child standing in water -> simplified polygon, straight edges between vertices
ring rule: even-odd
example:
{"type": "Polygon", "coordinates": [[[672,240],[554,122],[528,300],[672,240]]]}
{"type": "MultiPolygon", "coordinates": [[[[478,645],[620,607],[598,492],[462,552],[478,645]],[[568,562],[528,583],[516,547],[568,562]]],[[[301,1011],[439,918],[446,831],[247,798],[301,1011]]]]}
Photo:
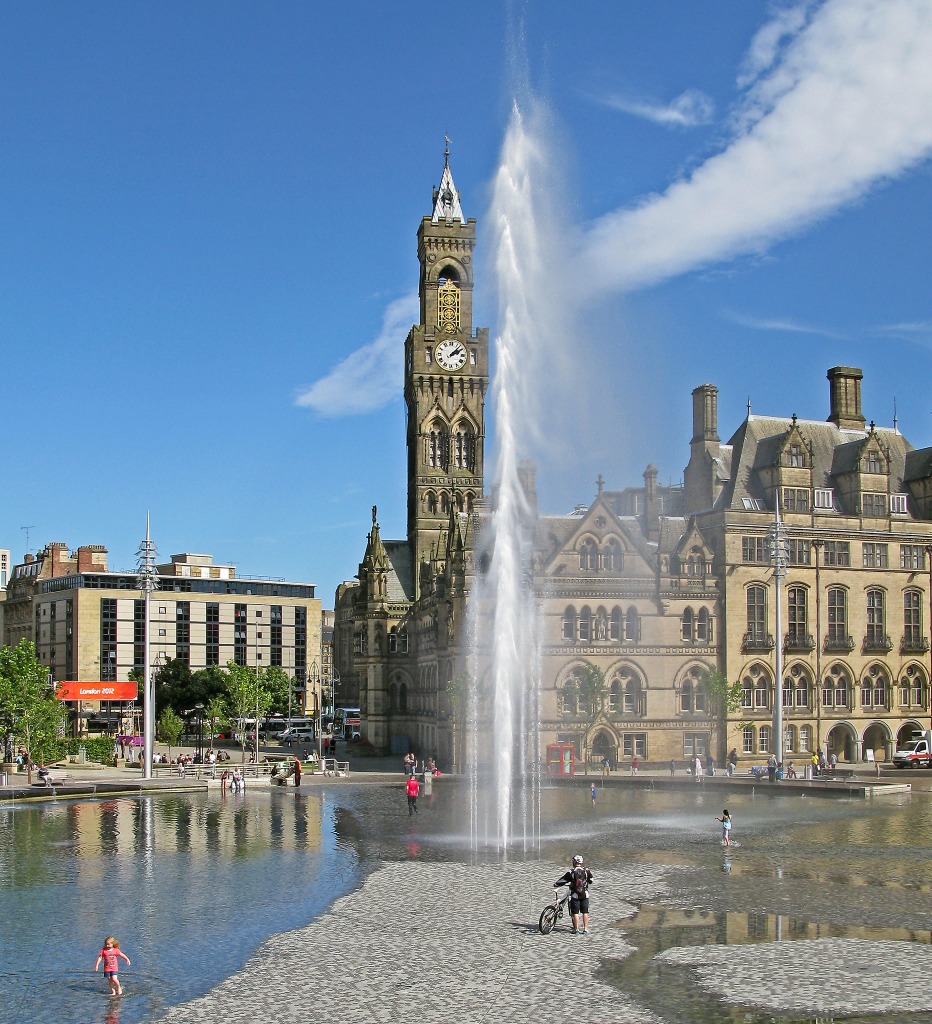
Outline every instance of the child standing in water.
{"type": "Polygon", "coordinates": [[[722,823],[722,845],[726,846],[730,846],[730,833],[732,826],[731,818],[727,809],[724,809],[722,817],[715,819],[722,823]]]}
{"type": "Polygon", "coordinates": [[[122,995],[122,989],[118,977],[118,962],[120,957],[130,966],[130,960],[120,949],[118,940],[113,936],[107,936],[97,959],[94,969],[97,973],[102,959],[104,963],[104,973],[109,985],[111,995],[122,995]]]}

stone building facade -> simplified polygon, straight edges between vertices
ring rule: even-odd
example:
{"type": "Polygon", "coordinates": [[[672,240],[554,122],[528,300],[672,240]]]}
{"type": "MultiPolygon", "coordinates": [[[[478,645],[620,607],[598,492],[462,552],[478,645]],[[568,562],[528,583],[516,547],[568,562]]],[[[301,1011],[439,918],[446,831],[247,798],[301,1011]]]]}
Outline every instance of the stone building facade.
{"type": "MultiPolygon", "coordinates": [[[[577,763],[684,762],[711,756],[720,764],[733,747],[745,763],[760,763],[776,745],[772,733],[777,643],[783,655],[784,747],[788,759],[801,761],[817,748],[834,750],[842,761],[887,756],[899,741],[930,721],[930,608],[932,593],[932,448],[915,451],[897,429],[867,424],[861,409],[861,371],[839,366],[829,371],[829,415],[827,421],[750,414],[724,445],[718,435],[716,386],[706,383],[693,391],[692,436],[682,486],[661,487],[656,467],[647,465],[640,485],[609,491],[600,476],[593,501],[561,516],[538,514],[533,466],[522,466],[534,551],[529,569],[541,617],[540,743],[571,746],[577,763]],[[783,636],[776,636],[773,577],[767,540],[779,500],[789,540],[789,570],[782,589],[783,636]],[[707,682],[712,671],[741,686],[741,707],[729,715],[707,682]],[[603,688],[595,696],[587,686],[594,668],[603,688]]],[[[471,326],[473,220],[465,221],[447,160],[432,212],[419,227],[421,319],[406,339],[404,389],[408,412],[408,538],[382,540],[375,510],[357,581],[340,585],[335,602],[334,656],[346,693],[359,693],[364,736],[378,749],[436,754],[447,767],[465,760],[465,707],[461,683],[468,673],[467,612],[483,512],[484,397],[488,383],[488,334],[471,326]]],[[[479,730],[489,732],[491,708],[479,702],[479,730]]]]}

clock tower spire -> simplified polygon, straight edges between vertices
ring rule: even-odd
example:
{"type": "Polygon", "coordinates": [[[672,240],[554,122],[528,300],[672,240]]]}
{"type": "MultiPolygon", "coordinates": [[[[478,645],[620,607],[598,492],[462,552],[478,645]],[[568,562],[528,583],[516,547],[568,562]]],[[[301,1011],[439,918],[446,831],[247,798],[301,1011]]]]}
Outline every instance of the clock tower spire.
{"type": "Polygon", "coordinates": [[[408,539],[412,554],[415,596],[420,596],[422,569],[438,549],[452,511],[468,513],[483,494],[484,404],[488,381],[488,329],[472,329],[472,303],[476,219],[465,217],[450,167],[448,138],[440,185],[434,190],[431,215],[424,216],[418,229],[420,323],[412,327],[405,342],[405,399],[407,414],[408,489],[408,539]]]}

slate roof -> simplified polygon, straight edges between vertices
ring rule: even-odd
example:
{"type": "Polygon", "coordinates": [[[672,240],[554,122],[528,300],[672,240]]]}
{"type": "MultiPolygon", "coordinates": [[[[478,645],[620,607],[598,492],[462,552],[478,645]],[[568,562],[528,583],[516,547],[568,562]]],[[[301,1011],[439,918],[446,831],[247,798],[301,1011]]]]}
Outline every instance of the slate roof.
{"type": "MultiPolygon", "coordinates": [[[[774,465],[787,432],[793,427],[793,418],[751,415],[747,417],[729,441],[733,453],[731,478],[720,496],[717,507],[743,509],[743,498],[765,498],[757,471],[774,465]]],[[[835,475],[855,468],[863,441],[869,435],[867,430],[842,429],[829,422],[796,419],[796,427],[812,448],[812,483],[815,488],[833,487],[835,475]]],[[[907,456],[913,449],[907,440],[892,428],[875,428],[874,433],[891,456],[890,481],[892,491],[903,491],[907,456]]]]}
{"type": "Polygon", "coordinates": [[[387,600],[393,603],[412,602],[414,592],[411,550],[407,541],[392,540],[383,542],[385,551],[389,562],[389,568],[386,584],[386,592],[387,600]]]}

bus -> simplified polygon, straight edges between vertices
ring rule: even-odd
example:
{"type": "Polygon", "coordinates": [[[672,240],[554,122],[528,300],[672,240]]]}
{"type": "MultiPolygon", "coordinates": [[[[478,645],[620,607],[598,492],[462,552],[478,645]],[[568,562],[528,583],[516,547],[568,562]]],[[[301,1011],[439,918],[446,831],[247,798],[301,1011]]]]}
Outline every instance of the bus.
{"type": "Polygon", "coordinates": [[[360,707],[356,706],[339,706],[335,708],[333,728],[333,734],[341,736],[345,739],[351,739],[354,732],[359,733],[361,725],[360,707]]]}

